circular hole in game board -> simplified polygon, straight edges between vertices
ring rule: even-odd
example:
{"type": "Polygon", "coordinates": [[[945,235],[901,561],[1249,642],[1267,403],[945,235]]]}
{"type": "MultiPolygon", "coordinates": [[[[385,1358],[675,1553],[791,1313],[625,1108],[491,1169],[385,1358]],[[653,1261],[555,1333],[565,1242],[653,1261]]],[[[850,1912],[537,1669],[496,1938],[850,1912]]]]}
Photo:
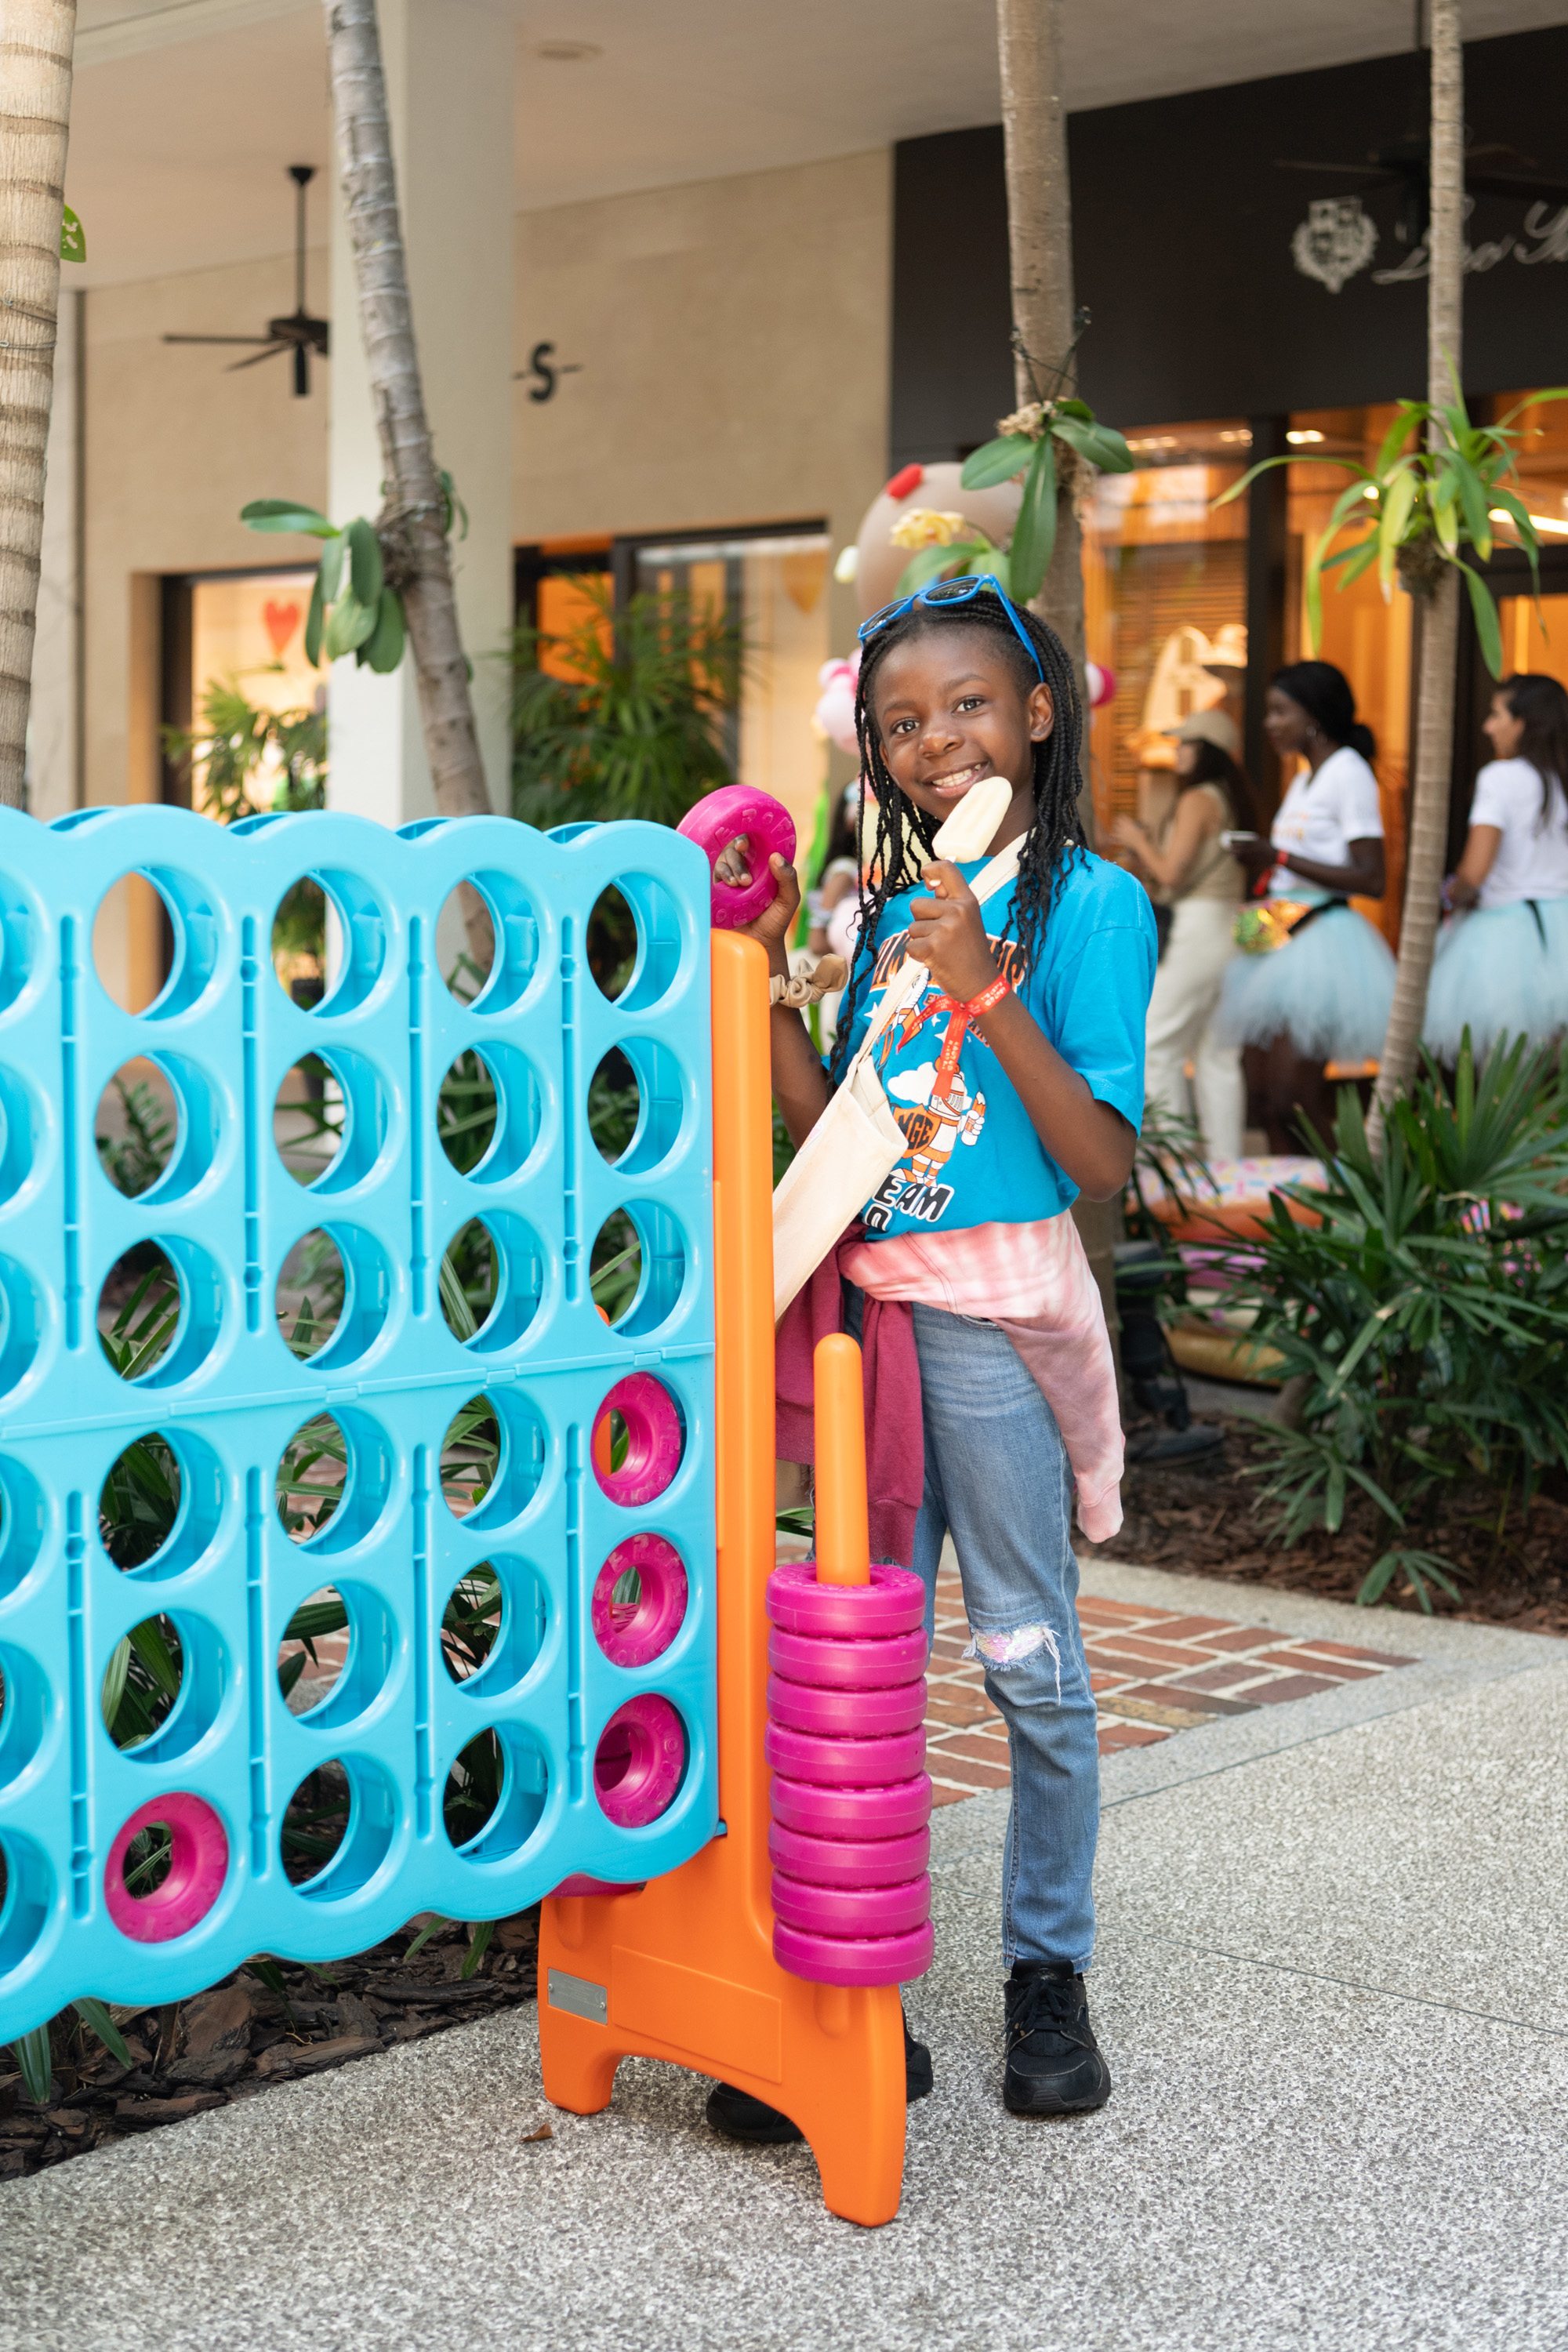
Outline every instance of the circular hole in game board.
{"type": "Polygon", "coordinates": [[[368,1000],[383,972],[386,958],[387,927],[379,901],[363,881],[351,873],[329,869],[302,875],[279,899],[271,928],[271,958],[278,981],[291,1002],[302,1010],[339,1015],[355,1012],[368,1000]]]}
{"type": "Polygon", "coordinates": [[[184,1651],[174,1619],[162,1613],[135,1624],[115,1645],[104,1671],[100,1690],[100,1711],[110,1739],[120,1751],[132,1754],[154,1743],[178,1706],[185,1675],[184,1651]]]}
{"type": "Polygon", "coordinates": [[[102,1353],[121,1380],[148,1387],[169,1387],[192,1376],[206,1361],[217,1341],[222,1318],[222,1277],[215,1262],[203,1248],[181,1236],[139,1243],[112,1265],[100,1290],[97,1322],[102,1353]]]}
{"type": "Polygon", "coordinates": [[[0,1835],[0,1980],[25,1962],[36,1947],[48,1919],[53,1895],[52,1873],[43,1850],[33,1840],[12,1829],[0,1835]]]}
{"type": "Polygon", "coordinates": [[[531,898],[511,876],[489,870],[468,877],[445,900],[437,924],[437,954],[447,986],[454,998],[485,1015],[512,1009],[528,991],[539,963],[540,927],[531,898]]]}
{"type": "Polygon", "coordinates": [[[595,1237],[590,1255],[590,1288],[594,1302],[616,1328],[629,1338],[647,1337],[663,1325],[677,1307],[685,1282],[687,1263],[684,1238],[677,1220],[658,1202],[633,1202],[612,1213],[595,1237]]]}
{"type": "Polygon", "coordinates": [[[299,1426],[279,1458],[275,1479],[279,1518],[293,1542],[326,1552],[343,1552],[369,1535],[380,1518],[392,1487],[395,1457],[384,1430],[364,1412],[345,1412],[342,1415],[316,1414],[299,1426]]]}
{"type": "Polygon", "coordinates": [[[685,1116],[686,1094],[679,1062],[668,1050],[653,1039],[637,1039],[614,1048],[601,1060],[589,1088],[588,1123],[599,1152],[610,1164],[629,1174],[647,1175],[671,1154],[679,1138],[685,1116]]]}
{"type": "Polygon", "coordinates": [[[536,1234],[522,1220],[509,1213],[496,1213],[467,1222],[454,1236],[443,1257],[439,1292],[442,1314],[455,1338],[477,1352],[490,1353],[511,1347],[524,1336],[540,1309],[547,1274],[546,1261],[536,1234]]]}
{"type": "Polygon", "coordinates": [[[170,1019],[193,1009],[216,971],[221,939],[217,918],[202,885],[172,868],[151,868],[125,874],[104,895],[93,921],[92,950],[95,971],[107,995],[126,1013],[155,1019],[170,1019]]]}
{"type": "Polygon", "coordinates": [[[397,1797],[385,1773],[366,1758],[330,1758],[306,1775],[289,1800],[280,1827],[280,1849],[284,1872],[297,1891],[313,1900],[333,1900],[359,1891],[378,1871],[390,1850],[397,1821],[397,1797]]]}
{"type": "Polygon", "coordinates": [[[335,1371],[358,1362],[381,1337],[390,1313],[392,1290],[389,1265],[380,1243],[368,1232],[356,1226],[338,1223],[306,1232],[289,1250],[280,1270],[274,1300],[279,1331],[291,1353],[319,1371],[335,1371]]]}
{"type": "Polygon", "coordinates": [[[34,1167],[40,1123],[29,1088],[18,1074],[0,1065],[0,1207],[14,1202],[26,1184],[34,1167]]]}
{"type": "Polygon", "coordinates": [[[18,1263],[0,1255],[0,1396],[15,1389],[25,1380],[37,1357],[40,1342],[40,1322],[37,1297],[31,1280],[18,1263]]]}
{"type": "Polygon", "coordinates": [[[362,1055],[336,1047],[329,1055],[310,1054],[301,1057],[284,1074],[275,1098],[273,1126],[275,1149],[282,1164],[299,1183],[321,1194],[342,1193],[371,1175],[386,1140],[389,1117],[384,1095],[372,1065],[362,1055]]]}
{"type": "Polygon", "coordinates": [[[47,1689],[37,1664],[26,1654],[9,1647],[0,1647],[0,1790],[13,1782],[29,1767],[42,1741],[47,1713],[47,1689]]]}
{"type": "Polygon", "coordinates": [[[95,1115],[95,1139],[100,1164],[109,1181],[123,1195],[154,1205],[183,1198],[195,1190],[212,1167],[219,1128],[216,1090],[197,1066],[183,1055],[141,1056],[120,1066],[102,1091],[95,1115]]]}
{"type": "Polygon", "coordinates": [[[653,1008],[671,987],[679,968],[683,930],[677,905],[665,886],[648,876],[625,875],[599,895],[587,921],[585,945],[589,969],[603,995],[629,1011],[643,1012],[653,1008]]]}
{"type": "Polygon", "coordinates": [[[469,1696],[490,1696],[515,1686],[528,1675],[542,1652],[548,1612],[545,1587],[536,1571],[522,1559],[501,1556],[477,1562],[459,1578],[449,1592],[443,1613],[440,1640],[443,1662],[448,1676],[469,1696]]]}
{"type": "Polygon", "coordinates": [[[519,1516],[533,1499],[542,1481],[548,1452],[544,1428],[532,1406],[512,1391],[498,1397],[483,1391],[469,1398],[451,1419],[443,1444],[440,1468],[442,1494],[454,1516],[479,1530],[499,1527],[519,1516]]]}
{"type": "Polygon", "coordinates": [[[209,1548],[221,1524],[227,1482],[220,1459],[204,1440],[185,1430],[174,1436],[152,1429],[138,1435],[116,1455],[104,1479],[99,1500],[99,1538],[111,1563],[125,1572],[157,1580],[177,1575],[195,1564],[209,1548]]]}
{"type": "Polygon", "coordinates": [[[0,877],[0,1015],[9,1011],[20,998],[32,974],[37,933],[34,915],[26,898],[11,881],[0,877]]]}
{"type": "Polygon", "coordinates": [[[479,1862],[510,1859],[532,1835],[543,1813],[548,1793],[548,1769],[543,1755],[531,1737],[518,1726],[483,1730],[463,1747],[448,1771],[443,1796],[443,1821],[449,1842],[468,1859],[479,1862]]]}
{"type": "Polygon", "coordinates": [[[47,1521],[47,1511],[43,1493],[32,1473],[16,1461],[0,1456],[0,1601],[7,1597],[21,1585],[36,1565],[41,1552],[47,1521]]]}
{"type": "Polygon", "coordinates": [[[339,1587],[327,1583],[312,1592],[290,1613],[279,1643],[276,1668],[279,1690],[293,1714],[304,1717],[331,1698],[341,1683],[350,1658],[354,1629],[348,1605],[339,1587]]]}
{"type": "Polygon", "coordinates": [[[482,1184],[509,1181],[521,1172],[538,1140],[542,1122],[541,1092],[531,1063],[517,1048],[494,1043],[461,1053],[448,1067],[437,1095],[437,1127],[446,1156],[457,1173],[482,1184]]]}
{"type": "Polygon", "coordinates": [[[686,1617],[689,1589],[684,1563],[675,1547],[661,1536],[642,1532],[617,1545],[602,1566],[594,1587],[590,1610],[594,1632],[601,1650],[613,1664],[625,1667],[644,1665],[663,1654],[673,1641],[686,1617]]]}
{"type": "Polygon", "coordinates": [[[626,1828],[644,1827],[668,1811],[683,1783],[688,1758],[688,1743],[681,1717],[667,1699],[653,1694],[642,1694],[619,1707],[607,1722],[595,1750],[594,1769],[595,1790],[603,1811],[614,1824],[626,1828]]]}

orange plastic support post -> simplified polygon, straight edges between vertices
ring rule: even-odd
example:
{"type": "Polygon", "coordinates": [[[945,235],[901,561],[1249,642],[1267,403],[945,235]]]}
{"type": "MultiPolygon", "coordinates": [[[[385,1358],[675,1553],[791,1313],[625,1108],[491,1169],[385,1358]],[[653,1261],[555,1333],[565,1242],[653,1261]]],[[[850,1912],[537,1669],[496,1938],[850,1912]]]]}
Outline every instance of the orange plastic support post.
{"type": "MultiPolygon", "coordinates": [[[[548,1897],[542,1909],[539,2022],[544,2092],[558,2106],[586,2114],[608,2105],[621,2057],[647,2054],[728,2082],[785,2113],[799,2126],[817,2161],[824,2200],[832,2211],[865,2226],[891,2221],[900,2205],[905,2131],[905,2067],[899,1989],[819,1987],[790,1975],[773,1958],[767,1769],[763,1758],[768,1634],[763,1591],[775,1555],[771,1103],[766,959],[759,944],[728,932],[712,936],[715,1278],[717,1297],[718,1734],[720,1809],[726,1832],[676,1872],[621,1895],[548,1897]]],[[[859,1373],[855,1370],[854,1412],[838,1415],[860,1429],[859,1373]]]]}
{"type": "Polygon", "coordinates": [[[818,1342],[814,1356],[814,1408],[816,1454],[816,1571],[817,1582],[837,1585],[864,1584],[870,1580],[861,1355],[855,1340],[845,1335],[829,1335],[818,1342]]]}

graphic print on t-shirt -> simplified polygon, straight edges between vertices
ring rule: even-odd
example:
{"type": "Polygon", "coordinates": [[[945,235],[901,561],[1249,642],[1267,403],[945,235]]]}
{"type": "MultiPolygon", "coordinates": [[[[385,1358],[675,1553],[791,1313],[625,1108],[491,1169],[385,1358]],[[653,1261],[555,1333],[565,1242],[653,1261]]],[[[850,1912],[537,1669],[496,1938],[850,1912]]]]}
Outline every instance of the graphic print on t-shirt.
{"type": "MultiPolygon", "coordinates": [[[[977,1144],[985,1122],[985,1097],[962,1068],[964,1049],[984,1042],[972,1037],[960,1003],[931,984],[889,1024],[875,1053],[879,1067],[885,1071],[889,1059],[929,1024],[944,1021],[935,1058],[884,1077],[893,1114],[909,1144],[909,1150],[879,1189],[866,1211],[864,1220],[868,1232],[886,1231],[895,1213],[926,1224],[938,1223],[953,1199],[953,1184],[943,1180],[955,1150],[977,1144]]],[[[874,970],[873,991],[883,990],[907,960],[907,930],[888,942],[879,953],[874,970]]],[[[1023,976],[1023,958],[1016,941],[987,935],[998,974],[1015,983],[1023,976]]]]}

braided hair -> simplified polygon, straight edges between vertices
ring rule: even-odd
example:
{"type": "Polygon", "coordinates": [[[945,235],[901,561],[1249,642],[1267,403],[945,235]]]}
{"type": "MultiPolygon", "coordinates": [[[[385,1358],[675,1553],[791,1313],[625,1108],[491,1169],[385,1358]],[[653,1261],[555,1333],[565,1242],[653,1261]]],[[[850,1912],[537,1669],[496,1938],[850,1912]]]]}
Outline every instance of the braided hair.
{"type": "MultiPolygon", "coordinates": [[[[1044,678],[1056,712],[1050,734],[1032,746],[1035,817],[1021,845],[1014,902],[1016,938],[1026,970],[1036,962],[1049,912],[1085,837],[1079,808],[1082,712],[1071,663],[1057,634],[1027,609],[1013,608],[1038,658],[1038,677],[1002,603],[989,592],[959,603],[914,605],[867,641],[857,684],[856,724],[860,760],[862,821],[868,783],[875,794],[875,845],[859,883],[858,939],[866,951],[872,948],[883,911],[891,898],[914,886],[932,856],[936,823],[904,796],[888,769],[873,709],[874,681],[888,653],[921,635],[961,627],[984,633],[1005,657],[1026,694],[1044,678]]],[[[843,1074],[857,1012],[871,979],[874,954],[857,951],[839,1016],[830,1071],[836,1080],[843,1074]]]]}

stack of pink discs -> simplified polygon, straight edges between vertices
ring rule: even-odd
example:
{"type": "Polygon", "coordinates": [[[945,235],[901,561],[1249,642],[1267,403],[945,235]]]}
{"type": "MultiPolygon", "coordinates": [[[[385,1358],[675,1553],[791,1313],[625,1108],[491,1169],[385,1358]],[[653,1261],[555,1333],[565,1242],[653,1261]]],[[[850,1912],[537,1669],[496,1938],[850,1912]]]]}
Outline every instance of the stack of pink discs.
{"type": "Polygon", "coordinates": [[[866,1585],[819,1584],[813,1561],[780,1566],[766,1588],[771,1634],[765,1758],[772,1770],[770,1853],[773,1864],[774,1955],[782,1966],[805,1979],[837,1985],[887,1985],[920,1976],[933,1956],[928,1869],[932,1786],[923,1769],[926,1645],[923,1584],[911,1571],[874,1564],[866,1585]]]}

